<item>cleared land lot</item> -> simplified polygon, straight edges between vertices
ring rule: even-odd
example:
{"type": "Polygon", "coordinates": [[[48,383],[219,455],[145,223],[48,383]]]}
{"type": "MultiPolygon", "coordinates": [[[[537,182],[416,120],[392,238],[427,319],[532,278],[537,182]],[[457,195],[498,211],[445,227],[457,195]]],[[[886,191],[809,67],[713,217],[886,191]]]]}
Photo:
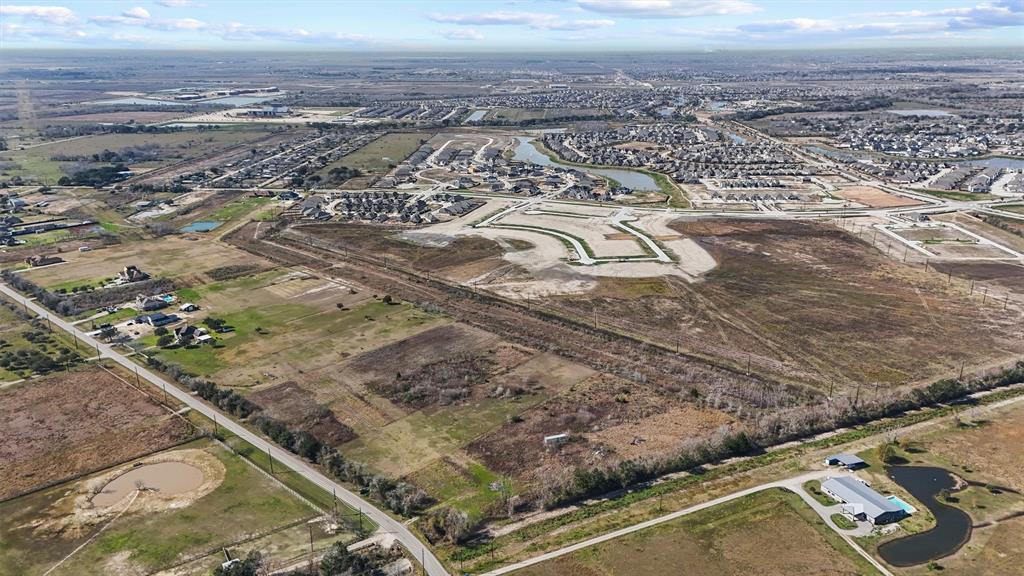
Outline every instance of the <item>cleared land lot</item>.
{"type": "MultiPolygon", "coordinates": [[[[96,574],[122,575],[152,573],[200,555],[177,574],[207,574],[224,559],[219,549],[225,545],[235,551],[234,543],[268,532],[262,542],[273,548],[296,550],[309,544],[310,534],[304,525],[301,531],[282,530],[316,516],[316,512],[236,456],[211,442],[203,440],[147,458],[142,462],[182,462],[202,471],[202,485],[174,495],[143,491],[132,501],[130,495],[110,507],[110,512],[90,505],[91,485],[104,482],[131,467],[109,471],[0,504],[0,542],[0,575],[41,574],[90,538],[121,509],[128,508],[99,535],[52,573],[56,575],[96,574]]],[[[325,535],[317,525],[314,536],[319,540],[325,535]]]]}
{"type": "Polygon", "coordinates": [[[168,236],[162,238],[137,242],[84,252],[70,252],[61,255],[68,263],[57,266],[25,271],[26,278],[44,287],[49,287],[72,281],[90,282],[115,276],[127,265],[135,265],[153,277],[181,278],[185,280],[203,271],[229,265],[242,265],[247,264],[269,266],[264,260],[220,243],[206,240],[190,240],[188,236],[168,236]]]}
{"type": "Polygon", "coordinates": [[[1010,333],[1019,313],[990,307],[968,306],[963,286],[949,287],[938,274],[890,260],[868,244],[825,224],[794,222],[678,221],[672,226],[712,254],[719,265],[693,285],[668,277],[639,286],[631,281],[603,278],[601,287],[592,294],[552,299],[553,305],[582,317],[594,317],[595,309],[602,323],[610,323],[673,345],[755,366],[827,390],[831,383],[852,393],[857,383],[901,384],[926,380],[950,374],[961,362],[985,364],[1008,358],[1019,351],[1010,333]]]}
{"type": "Polygon", "coordinates": [[[890,194],[880,189],[868,186],[856,185],[854,186],[843,186],[835,193],[840,196],[872,208],[884,208],[915,205],[921,203],[915,200],[901,197],[890,194]]]}
{"type": "Polygon", "coordinates": [[[0,469],[0,499],[83,472],[101,468],[183,440],[191,434],[189,426],[150,399],[99,368],[85,368],[68,373],[61,373],[16,385],[0,391],[0,435],[4,440],[0,445],[0,460],[5,463],[0,469]]]}
{"type": "Polygon", "coordinates": [[[794,494],[779,489],[756,494],[554,560],[515,572],[519,576],[630,576],[640,574],[734,575],[757,574],[765,576],[787,576],[792,574],[829,576],[833,575],[864,576],[878,573],[835,534],[794,494]]]}

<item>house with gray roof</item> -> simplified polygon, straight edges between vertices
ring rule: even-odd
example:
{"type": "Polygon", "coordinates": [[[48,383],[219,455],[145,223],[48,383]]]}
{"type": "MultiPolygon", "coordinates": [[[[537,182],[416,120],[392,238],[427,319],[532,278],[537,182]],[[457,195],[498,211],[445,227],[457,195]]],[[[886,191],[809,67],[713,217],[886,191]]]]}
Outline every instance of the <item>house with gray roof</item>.
{"type": "Polygon", "coordinates": [[[842,503],[843,511],[860,520],[866,520],[876,525],[892,523],[903,519],[908,514],[903,508],[871,488],[863,482],[852,476],[843,476],[829,479],[821,483],[821,490],[832,498],[842,503]]]}

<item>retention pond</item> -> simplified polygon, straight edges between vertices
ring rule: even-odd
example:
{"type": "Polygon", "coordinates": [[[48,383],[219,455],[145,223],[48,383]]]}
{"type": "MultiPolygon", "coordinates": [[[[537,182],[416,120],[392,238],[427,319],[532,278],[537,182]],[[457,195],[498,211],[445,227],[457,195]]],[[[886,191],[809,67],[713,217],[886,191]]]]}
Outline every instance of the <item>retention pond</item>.
{"type": "Polygon", "coordinates": [[[199,468],[183,462],[169,461],[138,466],[119,476],[104,486],[102,490],[92,498],[92,502],[97,507],[104,508],[116,504],[137,489],[142,488],[156,492],[164,496],[171,496],[195,490],[203,484],[204,474],[199,468]]]}
{"type": "Polygon", "coordinates": [[[896,466],[888,469],[889,476],[929,509],[936,521],[936,526],[930,530],[890,541],[879,546],[878,553],[889,564],[899,567],[918,565],[953,554],[970,539],[972,526],[971,518],[962,510],[940,502],[936,497],[944,490],[952,490],[956,485],[956,480],[948,470],[936,467],[910,466],[896,466]]]}
{"type": "Polygon", "coordinates": [[[574,166],[555,161],[538,150],[531,142],[535,138],[529,137],[517,137],[518,144],[514,150],[514,160],[530,162],[544,166],[558,166],[566,168],[574,168],[583,172],[605,176],[618,182],[623,186],[636,190],[645,191],[658,191],[659,187],[653,178],[645,173],[623,169],[609,168],[598,168],[574,166]]]}

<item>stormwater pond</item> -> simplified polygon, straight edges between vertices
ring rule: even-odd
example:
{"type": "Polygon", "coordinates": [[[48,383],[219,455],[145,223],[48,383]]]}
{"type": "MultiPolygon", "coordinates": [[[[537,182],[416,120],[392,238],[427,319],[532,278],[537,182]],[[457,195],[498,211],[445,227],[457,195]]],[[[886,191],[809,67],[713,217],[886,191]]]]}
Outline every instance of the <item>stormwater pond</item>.
{"type": "Polygon", "coordinates": [[[889,476],[925,506],[935,518],[937,524],[930,530],[887,542],[879,546],[878,553],[885,561],[894,566],[901,567],[917,565],[948,556],[956,552],[971,538],[972,522],[970,517],[960,509],[938,501],[938,495],[944,490],[952,490],[956,485],[956,480],[948,470],[936,467],[914,466],[896,466],[888,468],[889,476]]]}

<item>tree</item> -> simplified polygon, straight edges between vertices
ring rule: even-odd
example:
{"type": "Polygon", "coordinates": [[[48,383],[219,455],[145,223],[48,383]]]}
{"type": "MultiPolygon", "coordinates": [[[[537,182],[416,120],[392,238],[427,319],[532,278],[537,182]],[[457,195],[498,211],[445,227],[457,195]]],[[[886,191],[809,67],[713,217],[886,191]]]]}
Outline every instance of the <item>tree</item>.
{"type": "Polygon", "coordinates": [[[371,561],[361,555],[350,553],[344,543],[337,542],[329,549],[320,562],[320,576],[334,576],[375,575],[383,573],[374,567],[371,561]]]}
{"type": "Polygon", "coordinates": [[[166,347],[174,342],[174,337],[169,334],[164,334],[159,337],[157,341],[157,346],[162,347],[166,347]]]}
{"type": "Polygon", "coordinates": [[[154,334],[158,336],[162,336],[168,334],[169,330],[165,327],[161,326],[156,328],[155,327],[154,334]]]}
{"type": "Polygon", "coordinates": [[[877,456],[882,463],[889,463],[895,459],[896,453],[892,443],[886,443],[878,446],[877,451],[877,456]]]}

